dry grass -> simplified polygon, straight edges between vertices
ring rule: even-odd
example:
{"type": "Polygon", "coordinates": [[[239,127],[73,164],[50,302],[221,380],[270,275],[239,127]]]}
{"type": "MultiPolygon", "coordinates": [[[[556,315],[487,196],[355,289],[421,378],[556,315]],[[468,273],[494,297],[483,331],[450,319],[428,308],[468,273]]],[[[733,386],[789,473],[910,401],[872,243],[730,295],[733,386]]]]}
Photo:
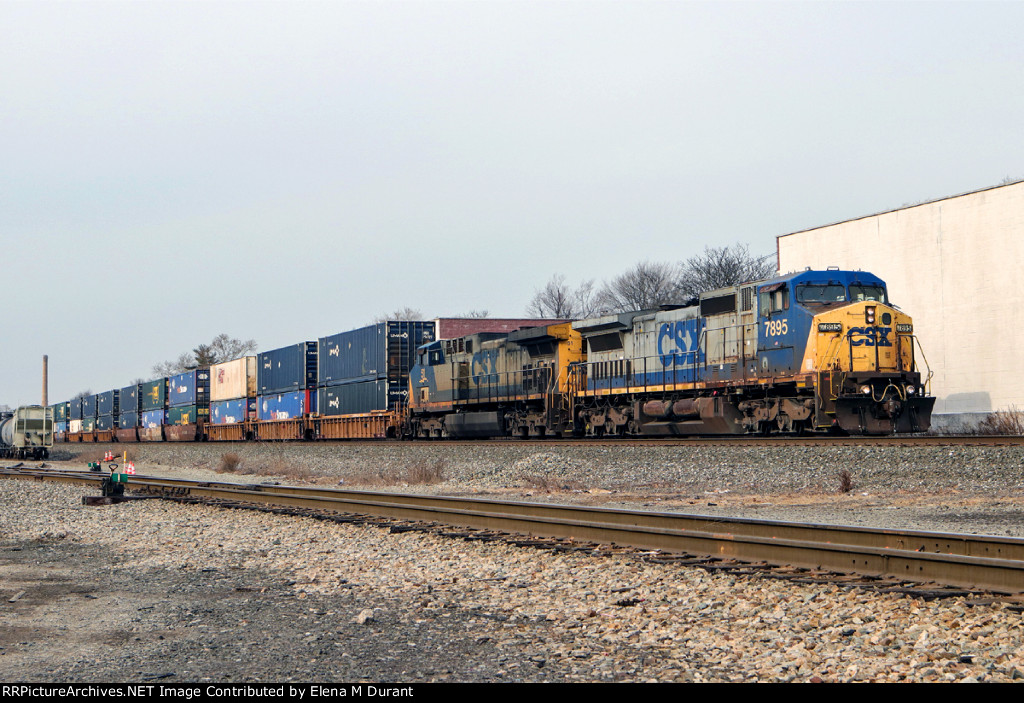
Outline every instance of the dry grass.
{"type": "Polygon", "coordinates": [[[545,493],[572,492],[582,491],[586,488],[581,484],[577,482],[572,482],[560,481],[548,475],[531,475],[525,477],[525,481],[533,491],[545,493]]]}
{"type": "Polygon", "coordinates": [[[276,458],[265,461],[255,462],[247,461],[234,453],[227,453],[222,455],[220,463],[216,471],[220,473],[235,473],[243,475],[279,476],[293,479],[310,480],[316,477],[314,472],[304,466],[300,466],[281,458],[276,458]]]}
{"type": "Polygon", "coordinates": [[[853,490],[854,486],[852,477],[849,471],[843,468],[838,474],[839,482],[838,491],[841,493],[848,493],[853,490]]]}
{"type": "Polygon", "coordinates": [[[234,453],[227,453],[222,455],[220,463],[216,471],[219,473],[239,473],[243,463],[242,457],[234,453]]]}
{"type": "Polygon", "coordinates": [[[426,485],[431,485],[442,482],[445,478],[446,466],[446,461],[442,459],[438,459],[433,462],[421,461],[412,465],[407,468],[407,480],[409,484],[426,485]]]}
{"type": "Polygon", "coordinates": [[[1013,405],[1008,410],[991,413],[980,422],[975,429],[975,433],[981,435],[1024,435],[1024,411],[1013,405]]]}
{"type": "Polygon", "coordinates": [[[373,472],[369,471],[350,475],[344,479],[344,483],[350,485],[433,485],[444,481],[446,477],[447,463],[444,459],[439,459],[432,462],[425,461],[419,461],[409,465],[404,470],[389,470],[381,469],[373,472]]]}

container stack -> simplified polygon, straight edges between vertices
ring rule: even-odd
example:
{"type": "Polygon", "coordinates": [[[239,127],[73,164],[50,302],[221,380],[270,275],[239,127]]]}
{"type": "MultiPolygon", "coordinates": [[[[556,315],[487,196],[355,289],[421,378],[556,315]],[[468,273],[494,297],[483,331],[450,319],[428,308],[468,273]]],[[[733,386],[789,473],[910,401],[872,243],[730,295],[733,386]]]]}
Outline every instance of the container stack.
{"type": "Polygon", "coordinates": [[[321,416],[344,415],[393,410],[407,401],[409,382],[409,371],[414,363],[417,347],[435,340],[435,323],[431,321],[389,321],[319,339],[318,407],[321,416]]]}
{"type": "Polygon", "coordinates": [[[97,410],[97,401],[98,397],[96,394],[87,396],[82,399],[82,432],[87,434],[95,432],[96,428],[97,410]]]}
{"type": "Polygon", "coordinates": [[[55,441],[65,441],[68,430],[68,422],[70,410],[70,403],[66,402],[62,402],[52,406],[54,422],[54,437],[55,441]]]}
{"type": "Polygon", "coordinates": [[[130,385],[119,390],[119,404],[118,427],[121,429],[133,429],[139,426],[140,418],[140,385],[130,385]]]}
{"type": "Polygon", "coordinates": [[[259,395],[257,399],[257,419],[262,421],[297,419],[316,411],[317,359],[317,343],[309,341],[262,353],[257,356],[257,376],[259,395]]]}
{"type": "Polygon", "coordinates": [[[74,435],[74,441],[80,441],[80,435],[82,431],[82,398],[77,398],[68,402],[68,431],[69,435],[74,435]]]}
{"type": "Polygon", "coordinates": [[[166,424],[170,426],[178,426],[193,425],[206,421],[209,416],[209,407],[210,397],[209,393],[210,377],[208,369],[196,369],[168,378],[169,384],[167,396],[167,411],[166,424]]]}
{"type": "Polygon", "coordinates": [[[118,391],[119,397],[119,410],[117,422],[115,426],[115,435],[118,441],[127,442],[133,442],[138,441],[138,429],[141,418],[140,410],[141,392],[141,385],[134,384],[122,388],[118,391]]]}
{"type": "Polygon", "coordinates": [[[140,385],[140,410],[141,414],[139,429],[140,439],[150,441],[159,441],[163,439],[162,432],[162,427],[165,423],[165,416],[167,405],[168,378],[160,378],[140,385]]]}
{"type": "Polygon", "coordinates": [[[248,356],[223,363],[212,365],[209,370],[210,423],[215,425],[236,424],[256,419],[257,398],[257,356],[248,356]]]}
{"type": "Polygon", "coordinates": [[[119,400],[120,390],[111,390],[97,395],[97,417],[96,428],[98,431],[111,432],[118,427],[119,400]]]}

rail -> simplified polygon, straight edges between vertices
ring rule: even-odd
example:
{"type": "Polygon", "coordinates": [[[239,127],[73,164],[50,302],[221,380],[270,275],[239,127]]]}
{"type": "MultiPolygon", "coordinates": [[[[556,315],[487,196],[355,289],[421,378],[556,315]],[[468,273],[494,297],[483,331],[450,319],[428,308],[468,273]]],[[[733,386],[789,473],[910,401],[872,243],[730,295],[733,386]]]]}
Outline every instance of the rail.
{"type": "MultiPolygon", "coordinates": [[[[130,490],[169,497],[211,498],[261,505],[286,506],[455,525],[464,527],[621,545],[642,549],[784,565],[888,578],[917,583],[934,583],[1013,594],[1024,593],[1024,539],[915,531],[890,530],[691,515],[453,497],[315,488],[232,484],[137,476],[129,483],[130,490]]],[[[0,477],[99,484],[100,474],[0,468],[0,477]]]]}

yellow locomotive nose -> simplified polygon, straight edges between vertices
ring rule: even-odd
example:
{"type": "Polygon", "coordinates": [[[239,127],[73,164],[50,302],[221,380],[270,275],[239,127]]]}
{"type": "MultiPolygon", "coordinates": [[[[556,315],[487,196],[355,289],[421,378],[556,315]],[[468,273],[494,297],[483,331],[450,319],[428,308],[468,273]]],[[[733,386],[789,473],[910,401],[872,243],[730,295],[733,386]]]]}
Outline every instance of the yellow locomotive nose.
{"type": "Polygon", "coordinates": [[[822,312],[814,317],[803,368],[807,370],[857,372],[893,372],[910,371],[914,364],[912,337],[913,325],[910,317],[890,306],[874,301],[863,301],[822,312]]]}

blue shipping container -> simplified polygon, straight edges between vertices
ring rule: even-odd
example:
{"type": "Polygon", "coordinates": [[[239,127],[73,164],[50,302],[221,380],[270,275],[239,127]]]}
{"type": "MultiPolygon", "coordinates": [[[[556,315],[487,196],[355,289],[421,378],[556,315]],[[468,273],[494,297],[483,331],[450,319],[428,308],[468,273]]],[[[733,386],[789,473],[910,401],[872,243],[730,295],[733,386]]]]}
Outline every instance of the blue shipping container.
{"type": "Polygon", "coordinates": [[[205,369],[198,369],[173,376],[169,378],[168,404],[172,407],[178,407],[190,405],[196,405],[200,407],[207,407],[209,402],[209,371],[205,369]]]}
{"type": "Polygon", "coordinates": [[[82,420],[82,399],[76,399],[69,402],[69,419],[78,420],[82,420]]]}
{"type": "Polygon", "coordinates": [[[137,427],[139,423],[139,415],[137,411],[122,411],[118,417],[118,426],[122,429],[129,429],[137,427]]]}
{"type": "Polygon", "coordinates": [[[256,419],[257,403],[256,399],[243,399],[230,400],[210,402],[210,423],[215,424],[231,424],[240,423],[248,419],[256,419]]]}
{"type": "Polygon", "coordinates": [[[82,398],[82,419],[95,418],[97,414],[97,395],[92,395],[82,398]]]}
{"type": "MultiPolygon", "coordinates": [[[[97,413],[99,416],[110,415],[116,415],[119,411],[119,390],[111,390],[97,395],[97,413]]],[[[101,427],[100,429],[110,429],[101,427]]]]}
{"type": "Polygon", "coordinates": [[[154,428],[162,426],[164,423],[164,410],[160,409],[143,412],[140,426],[146,428],[154,428]]]}
{"type": "MultiPolygon", "coordinates": [[[[394,408],[394,403],[389,402],[389,382],[385,380],[378,380],[323,387],[318,390],[318,403],[319,413],[326,416],[355,414],[386,410],[394,408]]],[[[405,399],[399,395],[399,400],[405,399]]]]}
{"type": "Polygon", "coordinates": [[[120,412],[133,412],[137,413],[140,409],[140,398],[139,385],[130,385],[119,390],[119,402],[120,412]]]}
{"type": "Polygon", "coordinates": [[[258,385],[260,396],[317,387],[317,342],[304,342],[298,344],[258,354],[257,368],[258,385]]]}
{"type": "Polygon", "coordinates": [[[116,427],[116,422],[113,416],[109,415],[102,415],[97,417],[96,429],[103,431],[112,430],[116,427]]]}
{"type": "Polygon", "coordinates": [[[435,323],[431,321],[389,321],[319,339],[318,382],[320,386],[336,385],[343,382],[384,379],[397,382],[407,379],[409,371],[415,360],[416,348],[435,339],[435,323]]]}
{"type": "Polygon", "coordinates": [[[259,420],[282,420],[300,418],[306,413],[315,411],[315,407],[309,407],[315,405],[316,391],[304,390],[258,397],[257,410],[257,416],[259,420]]]}

